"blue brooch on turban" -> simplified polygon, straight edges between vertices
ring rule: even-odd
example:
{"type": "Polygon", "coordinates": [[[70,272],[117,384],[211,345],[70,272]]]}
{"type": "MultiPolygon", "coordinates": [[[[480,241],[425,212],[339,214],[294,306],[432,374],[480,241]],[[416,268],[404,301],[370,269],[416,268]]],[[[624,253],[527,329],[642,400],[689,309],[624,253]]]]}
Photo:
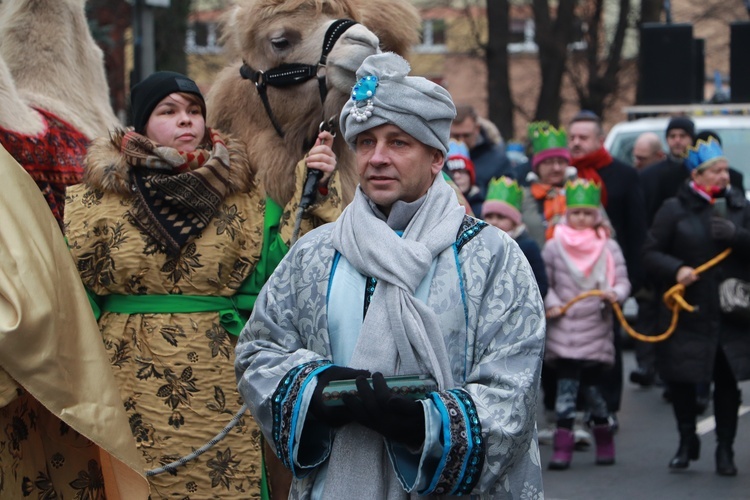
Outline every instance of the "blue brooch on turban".
{"type": "Polygon", "coordinates": [[[372,114],[373,106],[373,98],[376,92],[378,85],[378,78],[372,74],[361,78],[354,86],[352,92],[351,97],[354,104],[350,109],[350,115],[358,122],[366,121],[372,114]]]}

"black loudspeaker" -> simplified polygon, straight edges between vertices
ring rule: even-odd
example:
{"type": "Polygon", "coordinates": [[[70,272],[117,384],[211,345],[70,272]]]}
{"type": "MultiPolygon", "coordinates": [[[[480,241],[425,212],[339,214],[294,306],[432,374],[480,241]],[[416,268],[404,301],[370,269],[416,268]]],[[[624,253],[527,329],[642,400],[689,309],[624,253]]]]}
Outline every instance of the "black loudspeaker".
{"type": "Polygon", "coordinates": [[[750,103],[750,59],[748,55],[750,48],[750,22],[735,22],[730,24],[730,78],[731,102],[736,103],[750,103]]]}
{"type": "Polygon", "coordinates": [[[638,104],[651,105],[691,103],[695,97],[695,67],[694,46],[692,24],[676,24],[644,23],[641,28],[639,66],[640,73],[638,91],[638,104]]]}
{"type": "Polygon", "coordinates": [[[692,102],[696,103],[700,103],[704,102],[705,86],[706,77],[705,72],[705,39],[693,39],[693,58],[694,80],[694,94],[692,102]]]}

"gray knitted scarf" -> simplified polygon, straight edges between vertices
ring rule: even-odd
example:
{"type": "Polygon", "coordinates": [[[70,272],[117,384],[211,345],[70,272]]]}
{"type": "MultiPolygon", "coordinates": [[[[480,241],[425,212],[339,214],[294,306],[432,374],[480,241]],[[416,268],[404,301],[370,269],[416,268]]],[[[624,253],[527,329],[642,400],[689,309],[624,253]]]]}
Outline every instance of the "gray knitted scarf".
{"type": "MultiPolygon", "coordinates": [[[[344,211],[335,224],[332,234],[333,245],[362,275],[377,278],[377,284],[349,366],[389,375],[427,373],[433,376],[441,390],[452,388],[454,384],[448,356],[437,317],[429,307],[414,296],[415,291],[430,269],[433,261],[439,254],[454,243],[465,213],[454,193],[439,174],[425,196],[425,200],[400,237],[382,220],[375,215],[362,191],[358,188],[353,201],[344,211]]],[[[405,498],[406,494],[390,464],[384,440],[379,434],[353,423],[340,429],[334,438],[325,485],[325,498],[405,498]]]]}

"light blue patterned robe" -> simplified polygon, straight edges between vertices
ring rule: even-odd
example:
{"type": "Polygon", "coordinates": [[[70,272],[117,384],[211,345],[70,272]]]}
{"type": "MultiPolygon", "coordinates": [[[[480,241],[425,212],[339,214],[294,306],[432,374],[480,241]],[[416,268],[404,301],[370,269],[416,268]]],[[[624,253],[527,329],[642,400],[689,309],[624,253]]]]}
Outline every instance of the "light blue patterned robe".
{"type": "MultiPolygon", "coordinates": [[[[486,499],[543,499],[543,490],[535,421],[545,330],[544,307],[530,266],[515,242],[503,232],[467,216],[454,245],[438,256],[426,302],[437,314],[458,388],[431,394],[431,403],[445,419],[436,440],[443,443],[443,455],[438,461],[424,460],[428,487],[418,492],[430,498],[452,498],[451,494],[486,499]],[[461,276],[455,275],[456,262],[461,276]]],[[[301,439],[311,386],[317,372],[332,361],[332,345],[328,332],[327,309],[337,305],[328,303],[329,284],[336,253],[330,242],[331,224],[308,233],[292,248],[264,287],[236,348],[236,369],[240,390],[271,446],[295,475],[290,498],[309,499],[320,464],[327,459],[333,432],[324,440],[301,439]]],[[[405,492],[403,498],[418,498],[405,492]]],[[[421,464],[417,454],[414,466],[421,464]]]]}

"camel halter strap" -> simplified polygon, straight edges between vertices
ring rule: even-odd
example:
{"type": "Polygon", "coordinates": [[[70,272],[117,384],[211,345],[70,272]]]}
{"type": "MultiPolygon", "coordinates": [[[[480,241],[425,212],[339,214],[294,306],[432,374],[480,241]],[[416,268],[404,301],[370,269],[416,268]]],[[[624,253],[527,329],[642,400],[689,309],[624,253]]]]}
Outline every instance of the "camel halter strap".
{"type": "Polygon", "coordinates": [[[325,72],[320,70],[326,67],[327,57],[337,41],[346,30],[359,23],[349,19],[338,19],[329,26],[324,38],[321,56],[317,65],[309,65],[300,63],[282,64],[272,69],[265,71],[254,69],[244,61],[240,69],[241,77],[254,83],[268,116],[278,135],[283,139],[284,133],[273,113],[267,95],[267,86],[284,87],[301,84],[315,77],[318,79],[321,104],[325,102],[327,91],[325,72]]]}

